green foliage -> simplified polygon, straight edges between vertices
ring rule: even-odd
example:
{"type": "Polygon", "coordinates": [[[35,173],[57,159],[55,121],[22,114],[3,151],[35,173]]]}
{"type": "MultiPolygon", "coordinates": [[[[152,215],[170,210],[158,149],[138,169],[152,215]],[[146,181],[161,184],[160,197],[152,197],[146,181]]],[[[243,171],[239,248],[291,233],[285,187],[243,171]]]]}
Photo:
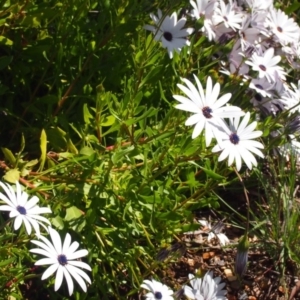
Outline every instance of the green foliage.
{"type": "MultiPolygon", "coordinates": [[[[13,183],[19,180],[28,187],[28,193],[38,195],[42,204],[50,206],[53,212],[51,223],[63,233],[68,232],[90,253],[86,261],[91,265],[93,282],[86,295],[77,288],[73,299],[124,299],[137,292],[142,280],[159,272],[161,265],[155,258],[160,248],[166,247],[192,225],[195,211],[204,207],[219,208],[219,198],[215,192],[237,182],[236,174],[206,148],[203,137],[191,140],[191,128],[184,126],[186,115],[174,109],[173,94],[180,93],[176,85],[181,77],[190,78],[194,72],[202,82],[209,75],[222,84],[222,94],[234,91],[231,103],[249,109],[249,100],[239,78],[227,78],[218,72],[219,64],[212,56],[222,48],[224,56],[230,47],[211,45],[204,36],[196,34],[191,39],[193,55],[184,50],[172,60],[142,27],[149,19],[149,13],[155,11],[158,6],[176,10],[189,3],[188,1],[166,1],[112,0],[96,1],[71,0],[65,1],[13,0],[0,2],[0,88],[1,104],[0,117],[1,175],[6,182],[13,183]]],[[[33,270],[34,258],[28,251],[31,246],[24,230],[16,234],[9,219],[3,216],[1,232],[0,267],[1,297],[39,299],[44,296],[53,299],[69,299],[66,288],[53,292],[53,279],[40,281],[41,267],[33,270]]],[[[285,233],[285,255],[298,262],[299,248],[293,240],[299,234],[291,229],[298,224],[294,202],[291,215],[284,209],[284,227],[272,229],[272,235],[277,244],[281,242],[279,236],[285,233]]],[[[269,196],[273,202],[280,195],[288,196],[278,207],[287,207],[295,186],[285,178],[269,196]]],[[[282,120],[265,118],[259,125],[264,131],[264,138],[277,126],[281,126],[282,120]]],[[[266,137],[266,149],[279,145],[282,140],[268,142],[266,137]]],[[[259,178],[265,184],[260,172],[250,178],[259,178]]],[[[298,9],[294,4],[290,11],[298,9]]]]}

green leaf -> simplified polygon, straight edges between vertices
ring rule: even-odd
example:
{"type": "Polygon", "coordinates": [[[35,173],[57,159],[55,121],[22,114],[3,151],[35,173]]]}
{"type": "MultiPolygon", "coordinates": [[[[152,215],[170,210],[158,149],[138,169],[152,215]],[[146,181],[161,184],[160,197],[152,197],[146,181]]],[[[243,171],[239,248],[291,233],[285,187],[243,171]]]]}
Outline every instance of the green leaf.
{"type": "Polygon", "coordinates": [[[13,41],[7,38],[8,37],[0,36],[0,44],[8,46],[12,46],[13,45],[13,41]]]}
{"type": "Polygon", "coordinates": [[[2,56],[0,59],[0,70],[3,70],[5,68],[12,62],[13,58],[12,56],[2,56]]]}
{"type": "Polygon", "coordinates": [[[83,106],[83,113],[84,121],[86,124],[90,124],[90,119],[94,118],[93,117],[89,111],[88,106],[86,103],[83,106]]]}
{"type": "Polygon", "coordinates": [[[95,155],[95,151],[91,148],[86,146],[82,148],[79,153],[82,155],[89,156],[93,155],[94,153],[95,155]]]}
{"type": "Polygon", "coordinates": [[[200,166],[199,166],[206,174],[207,176],[212,178],[216,180],[221,180],[225,179],[225,177],[220,175],[216,173],[211,170],[204,168],[200,166]]]}
{"type": "Polygon", "coordinates": [[[6,266],[10,264],[16,260],[16,257],[11,257],[13,258],[10,258],[6,260],[0,262],[0,267],[2,267],[6,266]]]}
{"type": "Polygon", "coordinates": [[[20,175],[20,171],[17,169],[12,169],[8,171],[3,177],[4,180],[10,183],[16,183],[16,181],[19,181],[20,175]]]}
{"type": "Polygon", "coordinates": [[[46,159],[47,151],[47,138],[45,130],[43,129],[41,133],[40,140],[40,151],[41,149],[40,163],[39,171],[41,171],[43,170],[46,159]]]}
{"type": "Polygon", "coordinates": [[[1,147],[1,149],[4,155],[6,160],[11,164],[14,165],[16,161],[16,159],[12,152],[9,149],[1,147]]]}
{"type": "Polygon", "coordinates": [[[99,126],[108,127],[114,124],[116,119],[113,115],[109,115],[111,116],[101,116],[100,124],[101,125],[99,126]]]}
{"type": "Polygon", "coordinates": [[[66,209],[66,215],[64,219],[67,221],[69,221],[80,218],[83,214],[84,213],[75,206],[73,206],[66,209]]]}
{"type": "Polygon", "coordinates": [[[288,16],[289,15],[294,12],[300,8],[300,2],[297,1],[286,7],[285,12],[288,16]]]}
{"type": "Polygon", "coordinates": [[[125,155],[129,154],[131,152],[136,148],[133,145],[125,149],[123,149],[118,151],[112,155],[112,159],[111,157],[113,163],[116,164],[120,161],[122,161],[125,155]]]}
{"type": "Polygon", "coordinates": [[[64,228],[64,223],[63,219],[59,216],[57,215],[56,217],[51,219],[51,221],[52,225],[61,230],[64,228]]]}

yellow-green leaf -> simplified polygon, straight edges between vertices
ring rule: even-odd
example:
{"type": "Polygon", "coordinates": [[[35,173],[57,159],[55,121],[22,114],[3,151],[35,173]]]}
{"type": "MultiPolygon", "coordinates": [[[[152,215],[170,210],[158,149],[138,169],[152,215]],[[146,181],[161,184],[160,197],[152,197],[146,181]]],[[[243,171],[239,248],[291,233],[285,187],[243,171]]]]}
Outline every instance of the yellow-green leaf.
{"type": "Polygon", "coordinates": [[[20,171],[16,169],[12,169],[8,171],[3,177],[4,180],[10,183],[16,183],[14,182],[19,181],[20,175],[20,171]]]}
{"type": "Polygon", "coordinates": [[[43,170],[46,159],[47,149],[47,138],[45,130],[43,129],[41,133],[40,140],[40,148],[41,150],[40,163],[39,171],[41,171],[43,170]]]}
{"type": "Polygon", "coordinates": [[[6,160],[11,164],[14,165],[16,161],[16,159],[12,152],[9,149],[5,148],[2,147],[1,149],[4,155],[6,160]]]}
{"type": "Polygon", "coordinates": [[[66,215],[64,219],[67,221],[70,221],[78,218],[82,216],[83,215],[82,211],[77,208],[76,206],[73,206],[66,209],[66,215]]]}

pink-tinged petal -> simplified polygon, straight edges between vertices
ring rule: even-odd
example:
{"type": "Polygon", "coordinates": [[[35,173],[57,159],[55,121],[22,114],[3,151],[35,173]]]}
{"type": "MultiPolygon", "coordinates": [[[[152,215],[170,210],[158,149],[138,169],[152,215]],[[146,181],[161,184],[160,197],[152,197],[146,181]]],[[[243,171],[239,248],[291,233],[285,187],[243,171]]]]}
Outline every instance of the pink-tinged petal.
{"type": "Polygon", "coordinates": [[[49,266],[43,274],[41,278],[41,280],[47,279],[49,277],[56,272],[60,265],[58,262],[57,263],[50,266],[49,266]]]}

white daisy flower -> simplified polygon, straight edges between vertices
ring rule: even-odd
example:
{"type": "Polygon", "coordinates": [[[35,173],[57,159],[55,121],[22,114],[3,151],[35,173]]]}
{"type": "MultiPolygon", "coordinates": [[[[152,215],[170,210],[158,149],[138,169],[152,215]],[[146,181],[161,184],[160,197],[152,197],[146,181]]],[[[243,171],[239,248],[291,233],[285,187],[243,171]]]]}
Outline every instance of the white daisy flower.
{"type": "Polygon", "coordinates": [[[286,45],[287,43],[298,42],[299,40],[300,29],[296,22],[291,18],[288,18],[288,17],[283,11],[274,9],[271,9],[268,15],[267,24],[270,28],[271,32],[276,36],[278,40],[282,45],[286,45]]]}
{"type": "Polygon", "coordinates": [[[251,10],[254,11],[263,11],[268,10],[268,9],[273,7],[273,0],[263,0],[265,1],[259,0],[246,0],[246,2],[251,10]]]}
{"type": "Polygon", "coordinates": [[[213,17],[213,21],[215,25],[222,23],[228,28],[230,28],[235,31],[241,28],[241,24],[244,17],[243,13],[236,12],[236,4],[231,1],[227,4],[225,4],[225,2],[221,0],[220,2],[219,0],[219,5],[220,6],[215,9],[215,13],[213,17]]]}
{"type": "Polygon", "coordinates": [[[15,218],[14,223],[14,229],[18,230],[23,222],[24,225],[29,236],[30,235],[33,227],[36,233],[38,234],[40,233],[40,229],[39,225],[43,226],[47,231],[47,227],[43,223],[43,222],[51,226],[51,224],[49,220],[39,214],[49,213],[53,212],[47,207],[40,207],[36,205],[39,201],[39,197],[34,196],[29,199],[29,195],[23,191],[19,183],[20,182],[16,182],[16,193],[10,185],[0,182],[0,185],[4,191],[5,191],[6,195],[0,193],[0,199],[4,201],[8,205],[0,205],[0,211],[9,211],[9,218],[15,218]]]}
{"type": "Polygon", "coordinates": [[[279,56],[274,56],[274,48],[269,48],[261,55],[256,54],[258,53],[253,53],[253,54],[250,60],[245,61],[245,63],[251,66],[254,71],[258,71],[259,72],[258,77],[261,78],[265,77],[267,78],[269,82],[275,82],[276,78],[285,79],[286,72],[284,72],[283,68],[279,66],[278,65],[281,59],[282,58],[278,55],[279,56]]]}
{"type": "Polygon", "coordinates": [[[286,110],[289,110],[289,114],[295,113],[295,112],[299,113],[300,111],[300,81],[299,79],[297,87],[294,83],[290,83],[292,88],[293,89],[290,88],[284,91],[281,96],[280,99],[286,110]]]}
{"type": "Polygon", "coordinates": [[[153,279],[151,280],[153,281],[148,280],[144,280],[142,284],[141,283],[141,287],[149,291],[145,296],[146,298],[146,300],[172,300],[174,299],[172,295],[173,295],[174,292],[167,286],[153,279]]]}
{"type": "Polygon", "coordinates": [[[223,290],[225,283],[220,283],[221,279],[220,277],[213,278],[213,272],[211,271],[206,273],[203,279],[199,278],[195,278],[195,276],[191,274],[188,275],[190,282],[191,287],[186,285],[184,287],[184,293],[189,299],[204,300],[223,300],[227,299],[225,296],[227,292],[226,290],[223,290]]]}
{"type": "Polygon", "coordinates": [[[48,228],[51,238],[51,242],[43,236],[37,236],[41,241],[34,240],[30,241],[41,248],[31,249],[30,252],[42,255],[47,257],[37,261],[34,265],[50,265],[43,274],[41,279],[44,280],[56,272],[55,287],[55,292],[59,289],[65,276],[67,284],[70,297],[74,289],[73,277],[85,293],[87,290],[87,286],[85,282],[86,281],[91,284],[91,281],[88,275],[79,268],[82,268],[91,271],[91,267],[87,264],[76,259],[86,256],[89,252],[86,250],[81,250],[75,251],[79,248],[79,243],[75,241],[76,242],[71,243],[71,237],[68,232],[63,243],[59,234],[55,229],[50,227],[48,228]]]}
{"type": "Polygon", "coordinates": [[[204,18],[203,22],[203,26],[200,30],[207,36],[210,41],[215,37],[214,27],[212,21],[212,17],[217,4],[216,0],[198,0],[196,1],[190,0],[190,4],[192,5],[193,9],[191,13],[191,16],[198,20],[198,19],[203,18],[204,18]]]}
{"type": "Polygon", "coordinates": [[[151,18],[157,26],[145,25],[144,28],[151,31],[155,34],[154,39],[158,41],[161,40],[164,48],[167,48],[168,52],[170,58],[173,58],[173,51],[180,52],[182,47],[186,45],[189,46],[190,42],[187,38],[187,36],[194,32],[194,28],[183,28],[186,22],[186,18],[182,18],[177,21],[177,15],[175,11],[171,16],[167,16],[163,19],[162,13],[160,9],[158,9],[158,16],[151,14],[150,15],[151,18]]]}
{"type": "MultiPolygon", "coordinates": [[[[208,243],[209,242],[212,240],[217,239],[222,247],[223,246],[224,246],[230,242],[227,236],[219,231],[222,231],[218,228],[213,228],[209,222],[205,220],[199,220],[199,223],[203,226],[204,226],[207,231],[209,231],[207,239],[208,243]]],[[[221,230],[223,226],[221,223],[221,230]]]]}
{"type": "Polygon", "coordinates": [[[185,125],[195,125],[192,136],[193,139],[200,135],[205,127],[205,132],[206,146],[209,146],[213,138],[219,139],[219,131],[218,127],[221,119],[230,117],[239,116],[244,114],[239,107],[233,106],[223,106],[232,98],[230,93],[225,94],[218,99],[220,90],[220,84],[216,83],[213,87],[211,76],[207,78],[206,91],[204,92],[201,84],[198,78],[194,75],[197,86],[197,89],[188,79],[181,79],[188,87],[180,84],[176,85],[188,96],[186,97],[179,95],[173,95],[173,97],[181,103],[175,106],[178,109],[194,113],[191,117],[189,117],[185,123],[185,125]]]}
{"type": "Polygon", "coordinates": [[[217,152],[222,151],[217,161],[222,161],[228,157],[228,167],[235,161],[236,167],[239,172],[242,166],[242,160],[244,161],[249,169],[252,169],[252,165],[257,166],[257,161],[252,153],[253,153],[263,158],[264,156],[262,152],[258,149],[262,149],[265,147],[259,142],[252,139],[260,137],[263,133],[260,131],[254,131],[257,125],[256,121],[248,125],[250,118],[250,114],[248,111],[240,123],[240,116],[230,120],[229,119],[230,123],[228,127],[224,122],[224,134],[222,143],[217,144],[212,150],[212,152],[217,152]]]}

